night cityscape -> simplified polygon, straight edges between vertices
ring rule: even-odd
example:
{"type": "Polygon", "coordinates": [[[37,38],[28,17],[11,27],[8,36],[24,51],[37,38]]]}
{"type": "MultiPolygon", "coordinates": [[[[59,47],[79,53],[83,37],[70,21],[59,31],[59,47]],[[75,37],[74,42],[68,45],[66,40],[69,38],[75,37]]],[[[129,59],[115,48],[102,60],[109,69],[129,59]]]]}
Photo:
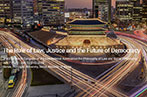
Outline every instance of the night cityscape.
{"type": "Polygon", "coordinates": [[[0,97],[147,97],[147,0],[0,0],[0,97]]]}

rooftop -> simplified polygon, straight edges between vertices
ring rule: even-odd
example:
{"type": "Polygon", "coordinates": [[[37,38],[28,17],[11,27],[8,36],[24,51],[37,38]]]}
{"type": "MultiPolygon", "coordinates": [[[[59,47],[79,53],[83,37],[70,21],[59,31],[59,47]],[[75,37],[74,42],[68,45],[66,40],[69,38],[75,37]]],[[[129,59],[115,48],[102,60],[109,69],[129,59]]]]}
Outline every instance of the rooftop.
{"type": "Polygon", "coordinates": [[[75,25],[95,25],[106,24],[106,23],[98,19],[77,19],[75,20],[74,20],[68,23],[68,24],[75,25]]]}

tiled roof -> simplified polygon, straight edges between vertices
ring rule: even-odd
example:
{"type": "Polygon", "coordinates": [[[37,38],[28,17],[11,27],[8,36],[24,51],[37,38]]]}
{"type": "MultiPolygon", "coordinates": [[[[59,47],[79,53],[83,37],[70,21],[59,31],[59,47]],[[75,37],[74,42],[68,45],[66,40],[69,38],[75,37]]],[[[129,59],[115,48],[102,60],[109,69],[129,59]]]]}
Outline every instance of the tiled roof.
{"type": "Polygon", "coordinates": [[[76,20],[74,21],[69,23],[69,24],[82,25],[93,25],[106,24],[98,20],[76,20]]]}

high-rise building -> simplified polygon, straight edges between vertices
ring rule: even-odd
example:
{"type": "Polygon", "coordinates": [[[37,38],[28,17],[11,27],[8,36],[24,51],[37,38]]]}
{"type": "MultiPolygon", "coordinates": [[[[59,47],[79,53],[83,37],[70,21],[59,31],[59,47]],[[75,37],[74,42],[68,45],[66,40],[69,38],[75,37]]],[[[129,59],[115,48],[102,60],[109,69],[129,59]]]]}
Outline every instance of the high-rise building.
{"type": "Polygon", "coordinates": [[[132,13],[133,15],[132,11],[133,7],[133,3],[128,0],[117,0],[116,3],[116,14],[118,18],[122,21],[132,21],[133,20],[132,13]]]}
{"type": "Polygon", "coordinates": [[[139,0],[131,0],[129,1],[133,3],[132,15],[133,21],[135,21],[140,22],[142,19],[142,14],[141,16],[142,8],[141,1],[139,0]]]}
{"type": "Polygon", "coordinates": [[[93,0],[93,16],[94,18],[98,18],[104,21],[108,21],[109,11],[108,13],[109,9],[109,4],[108,0],[93,0]]]}
{"type": "Polygon", "coordinates": [[[143,9],[142,10],[142,21],[146,21],[147,23],[147,0],[143,0],[142,5],[143,9]]]}
{"type": "Polygon", "coordinates": [[[11,22],[11,21],[13,17],[12,3],[12,0],[0,0],[0,23],[2,24],[6,23],[11,22]]]}
{"type": "Polygon", "coordinates": [[[38,10],[37,8],[38,18],[39,16],[41,20],[43,24],[43,25],[50,26],[59,26],[64,24],[64,2],[65,4],[64,0],[38,0],[37,2],[38,10]]]}
{"type": "Polygon", "coordinates": [[[27,24],[31,24],[33,21],[33,0],[13,0],[13,18],[14,16],[13,21],[15,23],[20,23],[24,25],[25,27],[27,24]]]}
{"type": "Polygon", "coordinates": [[[143,12],[143,8],[144,4],[143,6],[141,0],[117,0],[116,3],[116,14],[118,18],[122,21],[128,21],[139,22],[143,19],[141,18],[145,15],[141,15],[145,13],[145,9],[143,12]]]}

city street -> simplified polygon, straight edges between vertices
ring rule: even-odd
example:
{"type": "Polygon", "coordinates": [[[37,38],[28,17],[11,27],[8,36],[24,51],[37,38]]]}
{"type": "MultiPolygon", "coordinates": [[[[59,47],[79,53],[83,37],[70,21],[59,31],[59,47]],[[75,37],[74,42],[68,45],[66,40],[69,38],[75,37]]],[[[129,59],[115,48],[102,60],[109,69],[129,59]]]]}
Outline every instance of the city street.
{"type": "MultiPolygon", "coordinates": [[[[128,54],[124,57],[129,58],[129,57],[133,58],[133,57],[138,59],[136,61],[132,60],[125,60],[116,65],[116,67],[111,70],[99,79],[98,80],[91,77],[82,73],[82,72],[76,70],[73,67],[71,72],[71,68],[67,68],[69,64],[65,64],[57,60],[55,61],[49,60],[45,61],[45,65],[50,66],[59,66],[59,68],[53,68],[49,68],[50,71],[59,76],[68,82],[70,82],[72,81],[72,85],[77,87],[83,91],[83,92],[78,94],[79,95],[83,95],[83,96],[90,95],[92,96],[97,95],[112,95],[123,96],[126,94],[122,94],[121,91],[116,90],[118,89],[114,89],[114,85],[116,88],[117,83],[123,78],[130,72],[131,72],[138,66],[142,55],[146,58],[144,55],[145,54],[146,54],[146,48],[144,48],[144,45],[138,43],[139,40],[136,41],[138,42],[134,42],[134,39],[129,38],[120,36],[120,39],[125,42],[128,46],[130,48],[136,48],[140,49],[141,48],[142,50],[143,51],[138,54],[134,53],[135,54],[128,54]],[[60,68],[60,67],[64,66],[66,68],[60,68]],[[145,53],[143,53],[143,54],[141,53],[145,51],[145,53]],[[71,75],[72,72],[72,76],[71,75]],[[72,77],[72,79],[70,78],[72,77]],[[84,95],[83,94],[84,92],[84,95]]],[[[8,46],[12,45],[16,48],[20,48],[18,47],[25,48],[33,48],[28,45],[15,37],[16,36],[11,35],[11,33],[7,32],[1,32],[1,37],[5,37],[9,42],[9,43],[4,42],[7,40],[3,40],[4,43],[8,46]],[[11,40],[10,38],[11,36],[11,40]]],[[[22,75],[24,80],[23,81],[18,89],[16,93],[18,93],[15,95],[22,95],[21,92],[22,94],[24,90],[20,90],[22,86],[24,86],[27,84],[24,77],[25,76],[28,74],[22,71],[23,72],[22,75]]],[[[30,57],[36,58],[39,57],[51,57],[47,55],[42,53],[35,54],[31,54],[25,53],[30,57]]],[[[25,68],[24,69],[25,71],[25,68]]]]}
{"type": "Polygon", "coordinates": [[[147,97],[147,0],[0,0],[0,97],[147,97]]]}

